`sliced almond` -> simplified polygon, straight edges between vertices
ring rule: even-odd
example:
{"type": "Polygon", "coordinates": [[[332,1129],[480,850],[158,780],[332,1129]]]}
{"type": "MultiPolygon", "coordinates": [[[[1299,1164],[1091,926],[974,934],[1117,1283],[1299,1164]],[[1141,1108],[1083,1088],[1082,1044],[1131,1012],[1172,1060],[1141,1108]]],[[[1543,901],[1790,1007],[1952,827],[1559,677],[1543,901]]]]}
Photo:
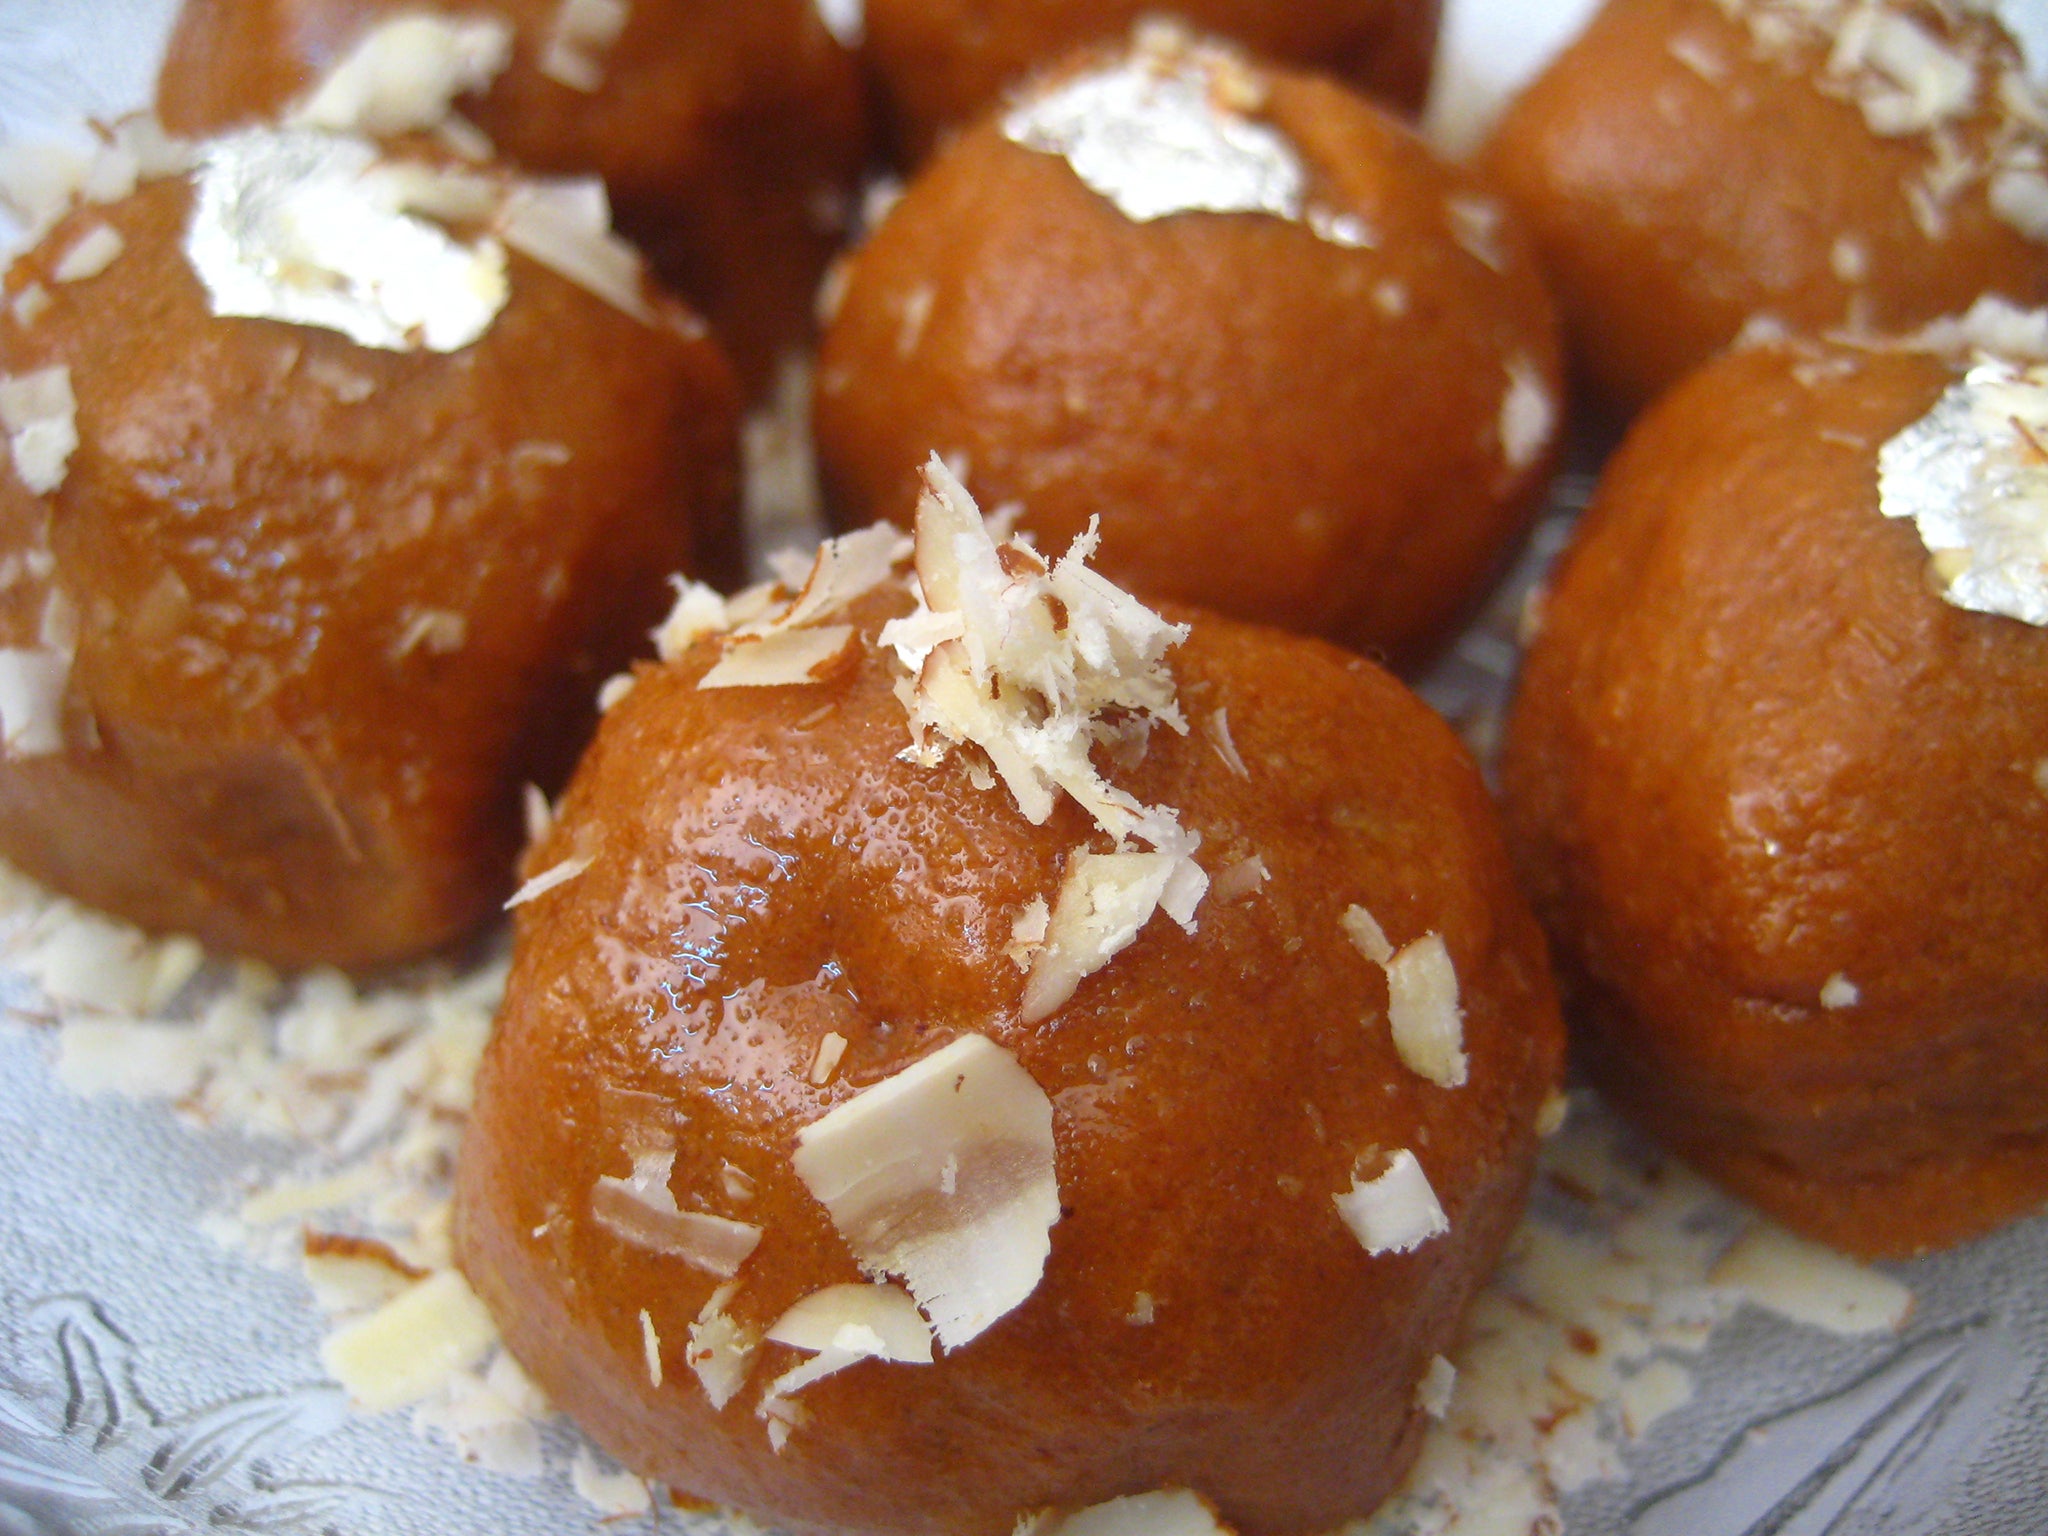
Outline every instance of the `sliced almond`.
{"type": "Polygon", "coordinates": [[[633,1174],[627,1178],[599,1177],[592,1191],[592,1218],[612,1234],[637,1247],[677,1258],[706,1273],[730,1279],[759,1244],[762,1228],[703,1212],[679,1210],[669,1187],[674,1151],[651,1151],[635,1154],[633,1174]]]}
{"type": "Polygon", "coordinates": [[[1459,988],[1454,965],[1441,935],[1431,933],[1405,946],[1385,964],[1389,997],[1389,1020],[1396,1050],[1409,1069],[1443,1087],[1458,1087],[1467,1080],[1469,1067],[1463,1043],[1459,988]]]}
{"type": "Polygon", "coordinates": [[[1410,1251],[1449,1230],[1449,1222],[1419,1162],[1410,1151],[1395,1150],[1382,1174],[1363,1182],[1354,1174],[1350,1189],[1332,1196],[1342,1219],[1368,1253],[1375,1255],[1410,1251]]]}
{"type": "Polygon", "coordinates": [[[1028,1297],[1039,1283],[1050,1248],[1049,1229],[1060,1217],[1050,1099],[1013,1056],[985,1036],[969,1034],[853,1097],[799,1132],[794,1170],[823,1205],[865,1271],[900,1276],[949,1350],[963,1346],[1028,1297]]]}

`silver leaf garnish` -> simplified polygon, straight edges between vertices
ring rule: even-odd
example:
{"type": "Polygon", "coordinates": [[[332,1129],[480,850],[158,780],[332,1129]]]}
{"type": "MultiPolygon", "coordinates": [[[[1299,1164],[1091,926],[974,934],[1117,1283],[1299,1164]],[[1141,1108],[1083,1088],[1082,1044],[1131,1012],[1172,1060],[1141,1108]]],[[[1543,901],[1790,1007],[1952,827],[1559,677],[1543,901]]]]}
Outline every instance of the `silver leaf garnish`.
{"type": "Polygon", "coordinates": [[[466,244],[411,211],[410,178],[375,174],[381,152],[365,140],[303,129],[252,129],[215,140],[204,149],[185,255],[207,289],[215,315],[265,318],[337,331],[362,346],[397,351],[457,352],[484,334],[509,297],[505,250],[489,236],[466,244]]]}
{"type": "Polygon", "coordinates": [[[1075,75],[1019,102],[1001,120],[1004,136],[1026,149],[1064,157],[1082,181],[1137,223],[1189,211],[1262,213],[1293,221],[1303,219],[1306,175],[1293,143],[1276,128],[1251,116],[1264,95],[1260,83],[1242,57],[1225,47],[1196,42],[1178,28],[1156,24],[1140,28],[1131,52],[1110,64],[1075,75]]]}
{"type": "Polygon", "coordinates": [[[1972,368],[1925,416],[1886,442],[1879,455],[1880,509],[1886,517],[1913,519],[1929,552],[1945,599],[1956,606],[2048,627],[2048,365],[1986,361],[1972,368]]]}

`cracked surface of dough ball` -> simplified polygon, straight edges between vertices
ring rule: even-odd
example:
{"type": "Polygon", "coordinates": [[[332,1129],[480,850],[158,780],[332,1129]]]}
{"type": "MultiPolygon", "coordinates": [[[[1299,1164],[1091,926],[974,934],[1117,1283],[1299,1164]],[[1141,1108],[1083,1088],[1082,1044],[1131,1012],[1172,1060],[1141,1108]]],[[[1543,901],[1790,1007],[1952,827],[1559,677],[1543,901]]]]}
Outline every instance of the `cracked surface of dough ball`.
{"type": "Polygon", "coordinates": [[[1011,116],[985,119],[935,157],[850,258],[821,344],[813,420],[831,515],[842,527],[911,516],[920,464],[932,449],[965,464],[989,504],[1021,503],[1024,527],[1059,549],[1100,516],[1102,571],[1135,591],[1334,639],[1408,665],[1428,655],[1463,618],[1537,509],[1552,461],[1562,402],[1560,347],[1552,308],[1525,240],[1484,184],[1441,162],[1410,132],[1354,94],[1318,77],[1255,69],[1235,54],[1181,37],[1150,46],[1142,36],[1130,53],[1097,56],[1039,84],[1011,116]],[[1155,112],[1124,92],[1161,75],[1186,92],[1155,112]],[[1184,137],[1201,146],[1185,157],[1167,148],[1184,137]],[[1025,146],[1059,140],[1067,154],[1025,146]]]}
{"type": "Polygon", "coordinates": [[[1168,8],[1131,0],[865,0],[865,54],[881,80],[898,144],[913,163],[999,100],[1003,90],[1081,46],[1112,41],[1141,18],[1167,10],[1196,27],[1224,36],[1277,63],[1330,74],[1405,113],[1419,112],[1428,91],[1440,20],[1441,0],[1305,0],[1280,6],[1264,0],[1184,0],[1168,8]]]}
{"type": "MultiPolygon", "coordinates": [[[[790,1531],[1009,1536],[1021,1514],[1170,1486],[1193,1488],[1248,1536],[1319,1531],[1376,1506],[1420,1447],[1417,1386],[1514,1224],[1535,1153],[1535,1119],[1557,1075],[1562,1041],[1540,936],[1510,882],[1485,789],[1449,729],[1379,668],[1322,644],[1199,614],[1169,664],[1192,731],[1153,730],[1141,761],[1104,770],[1120,792],[1176,808],[1212,881],[1188,934],[1159,911],[1049,1015],[1027,1023],[1024,941],[1084,849],[1109,846],[1070,798],[1034,826],[978,758],[909,763],[902,672],[876,635],[911,604],[898,587],[861,596],[845,616],[856,636],[804,686],[703,688],[717,639],[645,668],[602,725],[529,872],[575,860],[581,871],[521,909],[507,997],[482,1072],[458,1179],[458,1252],[516,1356],[553,1399],[630,1468],[790,1531]],[[808,1356],[760,1338],[800,1300],[832,1285],[875,1291],[794,1155],[819,1124],[962,1040],[978,1038],[1009,1054],[1047,1100],[1058,1195],[1042,1273],[1021,1303],[929,1364],[866,1358],[775,1403],[773,1385],[808,1356]],[[1407,1066],[1390,1036],[1387,975],[1346,932],[1347,906],[1367,907],[1397,947],[1440,934],[1455,972],[1469,1078],[1447,1087],[1407,1066]],[[758,1245],[726,1277],[624,1239],[597,1214],[598,1196],[639,1172],[655,1139],[656,1202],[759,1229],[758,1245]],[[1366,1252],[1335,1199],[1399,1160],[1411,1148],[1449,1220],[1409,1252],[1366,1252]]],[[[954,1198],[941,1168],[925,1210],[954,1198]]]]}
{"type": "Polygon", "coordinates": [[[2028,80],[2026,62],[1994,18],[1912,0],[1808,5],[1755,0],[1609,0],[1588,28],[1513,104],[1480,157],[1525,215],[1570,331],[1577,369],[1611,408],[1632,413],[1754,324],[1808,334],[1843,328],[1879,333],[1911,329],[1994,292],[2022,305],[2048,301],[2048,95],[2028,80]]]}
{"type": "Polygon", "coordinates": [[[43,671],[43,697],[11,686],[0,702],[9,744],[0,772],[0,849],[22,869],[64,892],[144,926],[286,964],[372,965],[432,948],[474,927],[504,899],[520,838],[522,783],[559,783],[590,727],[595,684],[637,649],[666,601],[662,571],[725,568],[734,539],[736,385],[699,321],[663,298],[644,323],[515,252],[506,257],[507,299],[478,339],[452,352],[384,350],[314,325],[220,315],[184,249],[195,197],[191,176],[149,180],[123,201],[76,210],[8,271],[0,314],[0,377],[63,383],[75,446],[52,484],[21,433],[0,468],[0,627],[14,685],[43,671]],[[110,232],[117,253],[94,275],[78,276],[75,256],[110,232]]]}
{"type": "Polygon", "coordinates": [[[1814,347],[1741,350],[1707,366],[1641,417],[1613,461],[1549,591],[1511,718],[1503,770],[1510,828],[1531,897],[1557,944],[1562,977],[1577,979],[1574,1043],[1609,1098],[1704,1170],[1794,1229],[1860,1255],[1900,1256],[1975,1236],[2048,1200],[2048,908],[2048,632],[2021,619],[1951,606],[1931,590],[1928,552],[1912,523],[1880,516],[1879,448],[1928,413],[1958,372],[1933,356],[1814,347]]]}
{"type": "Polygon", "coordinates": [[[866,106],[855,56],[828,31],[810,0],[690,0],[624,5],[616,37],[600,24],[611,7],[546,0],[438,0],[426,9],[410,0],[185,0],[160,79],[158,113],[176,133],[211,132],[275,115],[299,101],[376,26],[424,11],[456,21],[494,20],[511,27],[510,59],[485,92],[461,98],[457,107],[490,135],[499,152],[536,173],[603,177],[620,230],[644,249],[660,276],[708,317],[749,386],[765,385],[780,354],[808,338],[815,284],[842,236],[868,157],[866,106]],[[594,14],[595,33],[564,27],[577,10],[594,14]]]}

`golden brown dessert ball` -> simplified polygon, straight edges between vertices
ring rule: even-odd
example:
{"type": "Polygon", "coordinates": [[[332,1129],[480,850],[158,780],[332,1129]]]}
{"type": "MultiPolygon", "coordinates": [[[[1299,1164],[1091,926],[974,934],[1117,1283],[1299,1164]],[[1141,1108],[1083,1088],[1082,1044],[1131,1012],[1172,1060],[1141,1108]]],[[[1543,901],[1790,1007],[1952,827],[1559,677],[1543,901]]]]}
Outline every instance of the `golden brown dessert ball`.
{"type": "Polygon", "coordinates": [[[122,202],[76,210],[7,273],[0,313],[0,381],[16,390],[12,465],[0,459],[0,644],[57,689],[42,711],[12,688],[0,701],[9,747],[0,767],[0,852],[39,880],[136,923],[284,964],[370,965],[426,950],[470,929],[504,900],[520,838],[522,784],[560,782],[590,726],[594,684],[638,648],[664,605],[663,570],[716,564],[733,542],[737,385],[699,322],[663,298],[646,324],[516,253],[509,257],[509,299],[479,339],[455,352],[379,350],[317,326],[219,315],[182,247],[195,202],[191,177],[149,180],[122,202]],[[78,441],[56,472],[36,444],[53,427],[33,397],[55,378],[76,402],[56,415],[78,441]],[[79,252],[117,249],[102,271],[81,277],[79,252]]]}
{"type": "Polygon", "coordinates": [[[512,977],[482,1071],[458,1175],[458,1253],[516,1356],[555,1401],[629,1468],[787,1531],[1009,1536],[1022,1513],[1172,1486],[1194,1489],[1248,1536],[1323,1530],[1375,1508],[1413,1457],[1425,1426],[1415,1389],[1515,1222],[1562,1043],[1541,940],[1511,881],[1485,790],[1450,730],[1379,668],[1322,644],[1201,614],[1170,663],[1192,734],[1155,729],[1141,762],[1110,777],[1142,802],[1175,806],[1213,880],[1190,935],[1159,913],[1048,1017],[1027,1024],[1018,918],[1055,893],[1082,846],[1107,846],[1071,799],[1034,827],[978,757],[906,762],[905,676],[876,634],[910,599],[884,588],[844,614],[858,638],[809,685],[702,688],[718,640],[645,668],[605,719],[528,871],[582,870],[519,910],[512,977]],[[929,1365],[865,1360],[804,1389],[778,1451],[768,1387],[804,1354],[762,1343],[721,1410],[695,1372],[711,1326],[757,1338],[801,1298],[863,1274],[791,1155],[821,1117],[972,1034],[996,1042],[1047,1096],[1059,1191],[1044,1272],[1022,1304],[929,1365]],[[1343,927],[1349,903],[1375,914],[1396,946],[1440,933],[1455,967],[1470,1077],[1454,1088],[1418,1076],[1389,1041],[1389,982],[1343,927]],[[596,1215],[595,1190],[637,1170],[633,1136],[655,1118],[667,1128],[664,1201],[759,1228],[759,1243],[729,1282],[623,1240],[596,1215]],[[1448,1215],[1448,1231],[1407,1252],[1368,1253],[1339,1217],[1332,1196],[1412,1148],[1448,1215]],[[821,1075],[820,1052],[836,1035],[845,1053],[821,1075]]]}
{"type": "Polygon", "coordinates": [[[219,0],[185,0],[159,81],[158,113],[173,132],[200,133],[270,117],[299,101],[378,24],[422,12],[462,20],[495,19],[512,27],[511,59],[486,93],[458,103],[505,156],[538,173],[601,175],[610,191],[618,227],[646,251],[657,272],[709,318],[746,381],[758,390],[781,354],[807,338],[816,282],[839,241],[867,159],[866,105],[855,57],[826,28],[810,0],[674,0],[617,7],[625,19],[615,38],[566,26],[580,7],[555,0],[219,0]]]}
{"type": "Polygon", "coordinates": [[[1965,1240],[2048,1199],[2048,906],[2048,632],[2015,618],[1951,606],[1931,590],[1928,553],[1914,525],[1879,515],[1879,446],[1927,414],[1957,373],[1932,356],[1780,345],[1731,353],[1674,389],[1639,421],[1606,471],[1593,506],[1548,593],[1509,727],[1503,775],[1518,860],[1568,976],[1580,981],[1575,1042],[1607,1096],[1698,1166],[1794,1229],[1861,1256],[1897,1256],[1965,1240]]]}
{"type": "Polygon", "coordinates": [[[895,139],[909,163],[920,161],[949,132],[958,131],[997,102],[1004,90],[1082,46],[1113,41],[1142,18],[1168,13],[1281,64],[1330,74],[1404,113],[1419,112],[1430,86],[1442,0],[1300,0],[1284,5],[1265,0],[1178,0],[1168,5],[1118,0],[866,0],[864,52],[881,83],[895,139]]]}
{"type": "Polygon", "coordinates": [[[2024,305],[2048,301],[2048,100],[2029,82],[2018,48],[1991,16],[1916,0],[1810,6],[1771,0],[1609,0],[1582,35],[1512,105],[1481,157],[1525,214],[1565,316],[1577,369],[1612,409],[1632,413],[1752,325],[1803,332],[1907,330],[1996,292],[2024,305]]]}
{"type": "MultiPolygon", "coordinates": [[[[1023,503],[1023,526],[1059,549],[1100,515],[1103,571],[1135,591],[1338,640],[1409,664],[1442,641],[1465,614],[1537,507],[1551,465],[1562,390],[1555,318],[1526,243],[1483,183],[1439,161],[1404,127],[1340,86],[1313,76],[1255,69],[1205,46],[1167,41],[1158,52],[1098,57],[1038,86],[1032,102],[1057,102],[1071,84],[1153,70],[1187,77],[1218,102],[1211,126],[1272,136],[1298,158],[1305,186],[1300,213],[1186,211],[1139,219],[1084,181],[1067,156],[1026,147],[1005,133],[1016,117],[985,119],[936,156],[852,257],[821,343],[814,423],[830,511],[841,527],[910,516],[919,466],[931,449],[962,458],[989,504],[1023,503]]],[[[1163,179],[1138,166],[1126,190],[1142,198],[1163,179]]]]}

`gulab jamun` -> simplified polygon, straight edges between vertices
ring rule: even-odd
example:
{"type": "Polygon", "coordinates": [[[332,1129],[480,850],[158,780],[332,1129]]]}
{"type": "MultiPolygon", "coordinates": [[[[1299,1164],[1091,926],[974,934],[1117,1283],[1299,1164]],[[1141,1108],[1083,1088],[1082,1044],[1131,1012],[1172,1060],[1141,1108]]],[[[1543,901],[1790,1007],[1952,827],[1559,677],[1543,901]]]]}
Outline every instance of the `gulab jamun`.
{"type": "Polygon", "coordinates": [[[1587,28],[1512,105],[1480,158],[1525,215],[1565,317],[1578,370],[1611,410],[1629,415],[1744,332],[1905,331],[1995,293],[2021,305],[2048,302],[2048,92],[1990,8],[1908,0],[1792,2],[1785,0],[1609,0],[1587,28]]]}
{"type": "Polygon", "coordinates": [[[911,516],[921,461],[932,448],[965,467],[990,505],[1021,504],[1023,527],[1058,548],[1100,517],[1102,571],[1141,594],[1324,636],[1410,664],[1428,654],[1462,618],[1538,507],[1562,415],[1561,346],[1544,284],[1513,218],[1482,182],[1440,161],[1407,128],[1324,78],[1260,68],[1228,48],[1153,24],[1121,52],[1090,57],[1037,84],[935,157],[846,263],[821,340],[813,421],[830,510],[840,527],[911,516]]]}
{"type": "Polygon", "coordinates": [[[477,925],[506,895],[521,836],[521,785],[560,783],[590,725],[593,686],[639,647],[665,607],[662,571],[725,571],[735,539],[737,385],[700,321],[649,287],[626,248],[577,220],[590,209],[494,171],[384,153],[367,141],[304,131],[249,130],[173,154],[188,169],[136,179],[137,154],[116,144],[87,181],[88,196],[7,272],[0,309],[0,415],[10,450],[0,469],[0,851],[32,876],[133,922],[284,964],[371,965],[430,949],[477,925]]]}
{"type": "MultiPolygon", "coordinates": [[[[1861,1256],[1901,1256],[1979,1235],[2048,1201],[2048,631],[2048,374],[2040,358],[1962,364],[1935,352],[1799,341],[1734,350],[1669,392],[1630,430],[1546,595],[1509,725],[1502,769],[1512,841],[1574,997],[1575,1045],[1608,1098],[1702,1169],[1794,1229],[1861,1256]]],[[[2048,317],[2035,316],[2033,346],[2048,342],[2048,317]]]]}
{"type": "Polygon", "coordinates": [[[895,529],[866,529],[829,544],[796,597],[684,595],[663,664],[637,666],[529,861],[511,974],[458,1167],[457,1253],[516,1356],[553,1399],[631,1469],[789,1531],[1010,1536],[1022,1515],[1168,1488],[1199,1494],[1246,1536],[1321,1531],[1374,1508],[1414,1456],[1461,1312],[1514,1226],[1563,1043],[1541,939],[1511,880],[1485,788],[1453,733],[1384,671],[1334,647],[1189,611],[1180,625],[1141,607],[1069,555],[1049,566],[1023,541],[997,543],[939,468],[920,512],[913,589],[895,529]]]}

